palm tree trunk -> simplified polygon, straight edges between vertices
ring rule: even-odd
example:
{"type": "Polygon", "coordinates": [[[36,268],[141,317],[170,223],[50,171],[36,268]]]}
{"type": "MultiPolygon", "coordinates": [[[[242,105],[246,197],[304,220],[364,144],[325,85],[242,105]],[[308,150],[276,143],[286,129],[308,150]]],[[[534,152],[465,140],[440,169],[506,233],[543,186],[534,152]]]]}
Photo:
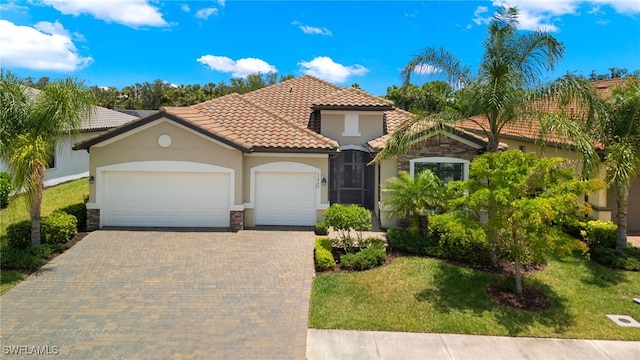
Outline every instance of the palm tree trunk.
{"type": "Polygon", "coordinates": [[[628,204],[628,200],[629,186],[617,186],[617,204],[618,208],[617,215],[617,230],[616,249],[620,250],[627,247],[627,224],[628,204]]]}
{"type": "Polygon", "coordinates": [[[31,230],[31,246],[40,245],[41,241],[40,223],[41,219],[41,208],[43,192],[43,185],[45,168],[42,164],[36,163],[34,167],[34,180],[35,184],[32,184],[33,188],[31,189],[30,206],[31,230]]]}

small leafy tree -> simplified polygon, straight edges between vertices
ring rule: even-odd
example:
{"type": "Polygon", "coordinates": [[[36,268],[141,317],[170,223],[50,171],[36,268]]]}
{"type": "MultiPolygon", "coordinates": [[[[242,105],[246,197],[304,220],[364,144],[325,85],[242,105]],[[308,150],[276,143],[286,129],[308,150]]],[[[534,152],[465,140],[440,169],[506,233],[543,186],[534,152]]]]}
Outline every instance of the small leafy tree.
{"type": "Polygon", "coordinates": [[[362,207],[353,204],[347,206],[335,203],[326,210],[324,214],[326,224],[338,232],[339,236],[338,240],[341,247],[347,252],[353,252],[354,248],[354,239],[351,238],[351,231],[355,229],[358,243],[362,241],[362,231],[370,229],[371,225],[371,215],[370,211],[362,207]]]}
{"type": "Polygon", "coordinates": [[[383,201],[383,205],[388,206],[392,209],[391,214],[395,215],[403,219],[411,219],[410,228],[420,234],[424,234],[424,228],[420,219],[427,214],[424,213],[429,210],[438,211],[442,204],[443,188],[438,177],[428,169],[413,177],[406,172],[402,171],[395,177],[388,179],[383,186],[382,191],[391,195],[391,197],[383,201]]]}
{"type": "MultiPolygon", "coordinates": [[[[492,212],[494,216],[482,223],[487,232],[491,231],[497,235],[497,241],[492,244],[494,253],[498,252],[514,263],[515,271],[516,293],[522,293],[522,273],[521,266],[526,259],[541,258],[543,254],[558,250],[559,246],[555,241],[553,224],[568,214],[576,213],[580,208],[577,196],[593,192],[604,187],[604,183],[599,180],[582,181],[577,179],[573,169],[566,159],[556,158],[549,159],[536,157],[534,153],[525,153],[515,150],[499,153],[487,153],[477,158],[471,163],[470,178],[467,182],[468,192],[468,206],[479,212],[492,212]]],[[[561,244],[564,249],[566,244],[561,244]]]]}

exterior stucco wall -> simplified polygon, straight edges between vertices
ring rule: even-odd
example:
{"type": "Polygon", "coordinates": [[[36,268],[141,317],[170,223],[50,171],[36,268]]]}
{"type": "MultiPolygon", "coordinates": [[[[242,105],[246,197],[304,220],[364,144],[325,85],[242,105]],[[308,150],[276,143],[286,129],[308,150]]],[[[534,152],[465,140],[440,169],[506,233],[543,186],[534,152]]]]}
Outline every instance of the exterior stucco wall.
{"type": "MultiPolygon", "coordinates": [[[[205,138],[169,121],[162,121],[158,120],[149,127],[137,132],[133,131],[126,136],[100,146],[93,146],[90,150],[90,175],[95,175],[98,167],[122,163],[144,161],[186,161],[213,165],[234,169],[234,191],[233,198],[235,204],[242,204],[243,174],[242,159],[242,152],[205,138]],[[172,138],[170,146],[163,148],[158,143],[158,138],[162,135],[168,135],[172,138]]],[[[90,202],[96,202],[95,191],[96,193],[95,183],[90,185],[90,202]]]]}
{"type": "MultiPolygon", "coordinates": [[[[640,235],[640,178],[636,178],[631,185],[628,197],[627,214],[627,220],[628,234],[635,235],[640,235]]],[[[617,216],[618,212],[616,196],[614,190],[609,190],[608,195],[609,202],[608,205],[611,210],[611,220],[617,223],[617,216]]]]}
{"type": "MultiPolygon", "coordinates": [[[[251,183],[251,169],[261,165],[280,162],[292,162],[311,166],[320,170],[320,179],[324,178],[328,180],[328,172],[329,156],[325,154],[279,154],[256,153],[252,154],[244,154],[243,159],[243,172],[245,175],[243,181],[243,204],[251,204],[251,187],[256,185],[251,183]]],[[[245,215],[244,219],[245,227],[255,227],[255,222],[254,209],[249,206],[245,207],[245,215]]],[[[321,185],[320,189],[321,197],[320,202],[321,207],[328,207],[328,185],[321,185]]],[[[324,209],[318,209],[316,212],[316,218],[318,221],[323,219],[324,209]]]]}
{"type": "Polygon", "coordinates": [[[384,130],[383,125],[383,112],[369,112],[365,113],[361,112],[351,112],[337,113],[333,111],[321,111],[321,118],[320,122],[322,134],[337,141],[341,145],[347,145],[354,144],[359,145],[382,135],[384,130]],[[361,136],[343,136],[345,129],[345,113],[358,114],[358,130],[361,136]]]}

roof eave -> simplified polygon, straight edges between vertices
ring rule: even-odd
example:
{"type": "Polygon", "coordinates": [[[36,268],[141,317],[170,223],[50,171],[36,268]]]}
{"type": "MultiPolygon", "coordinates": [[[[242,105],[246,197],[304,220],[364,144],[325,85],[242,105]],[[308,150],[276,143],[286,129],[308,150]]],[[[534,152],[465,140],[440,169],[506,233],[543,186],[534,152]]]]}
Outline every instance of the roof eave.
{"type": "Polygon", "coordinates": [[[317,110],[332,110],[355,111],[389,111],[394,109],[394,107],[385,105],[383,106],[363,106],[351,105],[347,106],[331,105],[312,105],[312,110],[316,111],[317,110]]]}
{"type": "Polygon", "coordinates": [[[75,144],[72,148],[74,150],[89,150],[90,147],[125,133],[134,129],[162,118],[166,118],[190,129],[208,137],[244,152],[248,154],[251,150],[247,148],[229,140],[216,135],[209,132],[196,125],[170,113],[169,113],[162,110],[138,120],[130,122],[119,127],[113,128],[109,131],[97,136],[75,144]]]}

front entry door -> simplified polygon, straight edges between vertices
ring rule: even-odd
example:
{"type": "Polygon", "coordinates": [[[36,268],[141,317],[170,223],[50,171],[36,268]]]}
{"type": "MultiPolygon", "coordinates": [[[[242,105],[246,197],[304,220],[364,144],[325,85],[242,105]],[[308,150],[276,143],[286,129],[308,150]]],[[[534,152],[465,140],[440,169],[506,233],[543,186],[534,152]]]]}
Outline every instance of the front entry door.
{"type": "Polygon", "coordinates": [[[354,204],[362,206],[368,209],[373,210],[375,166],[366,166],[372,159],[371,155],[366,152],[355,150],[344,150],[337,156],[330,160],[330,185],[329,189],[330,203],[350,204],[354,204]]]}

